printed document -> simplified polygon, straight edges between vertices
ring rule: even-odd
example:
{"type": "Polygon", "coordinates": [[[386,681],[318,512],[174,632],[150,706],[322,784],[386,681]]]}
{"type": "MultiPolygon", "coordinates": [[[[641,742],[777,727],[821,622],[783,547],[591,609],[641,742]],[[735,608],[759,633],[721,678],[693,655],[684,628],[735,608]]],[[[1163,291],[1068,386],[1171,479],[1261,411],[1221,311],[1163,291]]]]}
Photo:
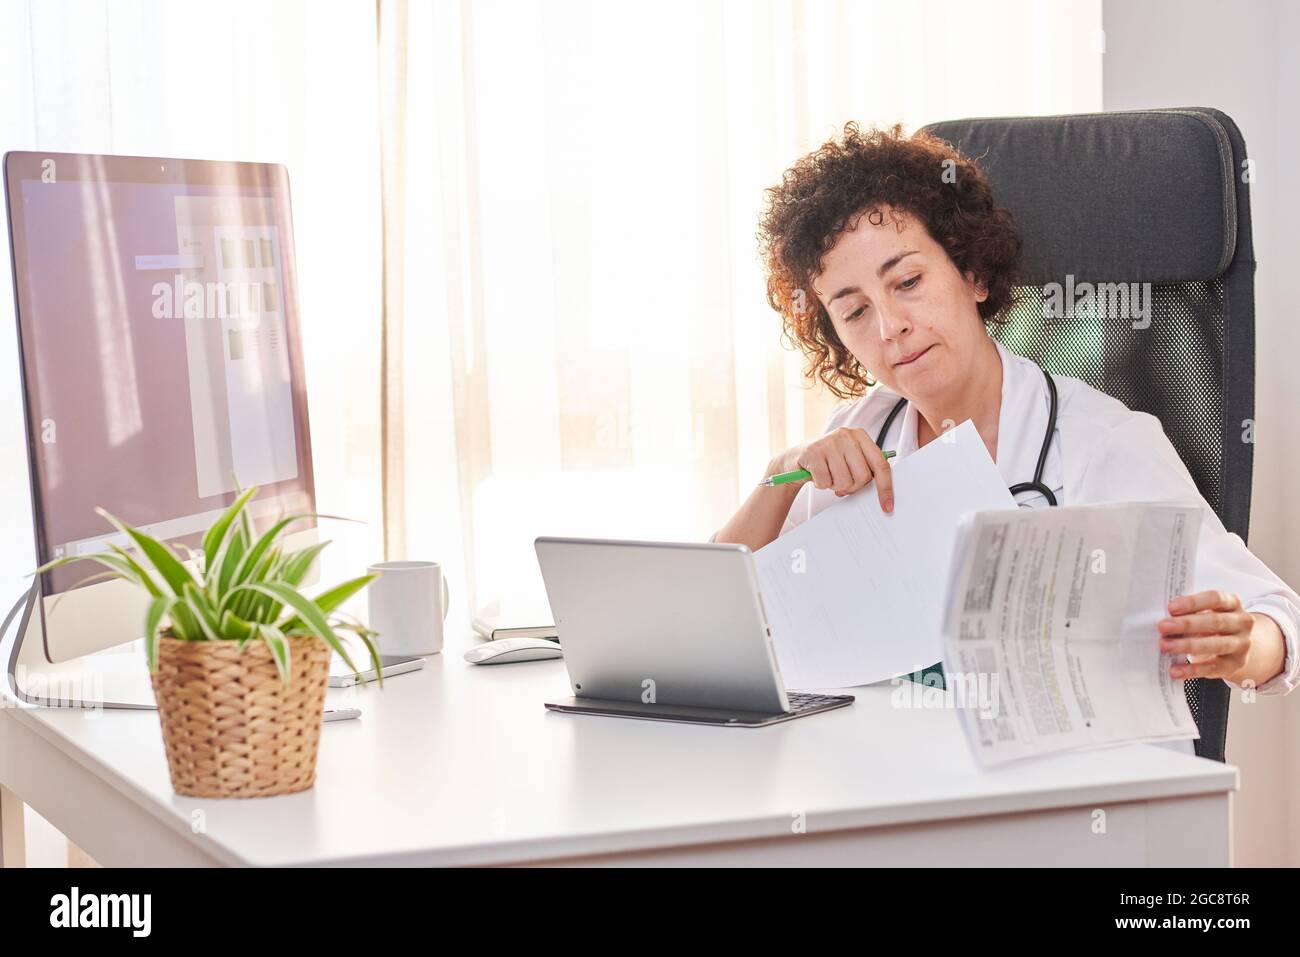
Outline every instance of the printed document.
{"type": "Polygon", "coordinates": [[[1015,508],[1014,500],[972,422],[967,420],[893,465],[895,507],[892,513],[882,511],[874,482],[830,506],[754,553],[761,595],[784,683],[792,690],[850,687],[879,681],[934,665],[942,656],[940,637],[949,571],[960,517],[968,511],[1015,508]]]}
{"type": "Polygon", "coordinates": [[[945,680],[977,760],[988,766],[1031,755],[1127,742],[1196,738],[1198,734],[1181,682],[1169,676],[1175,655],[1160,651],[1157,622],[1167,616],[1167,600],[1185,593],[1193,577],[1201,514],[1199,507],[1158,503],[1135,503],[1018,510],[969,516],[961,523],[943,632],[945,680]]]}

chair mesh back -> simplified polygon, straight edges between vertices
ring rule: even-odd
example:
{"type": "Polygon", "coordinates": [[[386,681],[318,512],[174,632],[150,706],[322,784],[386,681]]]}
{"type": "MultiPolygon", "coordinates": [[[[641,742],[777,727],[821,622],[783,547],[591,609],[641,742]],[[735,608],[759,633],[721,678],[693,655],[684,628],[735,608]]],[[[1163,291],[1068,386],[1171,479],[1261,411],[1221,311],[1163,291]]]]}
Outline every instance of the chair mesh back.
{"type": "Polygon", "coordinates": [[[1127,407],[1157,416],[1208,503],[1222,519],[1225,402],[1222,363],[1225,319],[1223,281],[1216,280],[1150,287],[1150,327],[1135,328],[1134,321],[1145,327],[1146,318],[1106,317],[1102,308],[1071,318],[1048,317],[1040,287],[1019,287],[1015,304],[1005,315],[1006,323],[989,322],[989,331],[1011,351],[1035,361],[1049,372],[1076,377],[1123,402],[1127,407]]]}

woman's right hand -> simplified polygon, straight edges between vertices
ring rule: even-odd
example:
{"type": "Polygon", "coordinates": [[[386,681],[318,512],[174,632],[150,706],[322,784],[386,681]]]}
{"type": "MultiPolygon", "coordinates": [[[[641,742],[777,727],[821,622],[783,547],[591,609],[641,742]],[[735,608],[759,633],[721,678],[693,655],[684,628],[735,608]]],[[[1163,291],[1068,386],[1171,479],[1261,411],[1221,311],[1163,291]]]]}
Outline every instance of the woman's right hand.
{"type": "Polygon", "coordinates": [[[882,509],[886,512],[893,512],[892,474],[888,460],[864,430],[858,428],[840,427],[805,445],[792,448],[777,459],[773,466],[781,466],[777,472],[804,468],[812,474],[810,480],[817,489],[832,489],[839,498],[852,494],[874,480],[882,509]]]}

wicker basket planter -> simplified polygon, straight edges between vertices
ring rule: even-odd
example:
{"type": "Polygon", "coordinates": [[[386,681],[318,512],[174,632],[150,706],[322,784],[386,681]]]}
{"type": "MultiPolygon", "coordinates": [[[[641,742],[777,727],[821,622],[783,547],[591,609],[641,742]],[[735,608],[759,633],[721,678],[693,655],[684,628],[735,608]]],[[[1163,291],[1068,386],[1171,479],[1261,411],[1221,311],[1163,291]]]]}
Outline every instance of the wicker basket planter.
{"type": "Polygon", "coordinates": [[[204,797],[255,797],[293,793],[313,786],[331,649],[315,637],[290,637],[292,679],[286,686],[265,643],[250,643],[241,651],[235,641],[183,641],[163,635],[160,640],[157,670],[152,675],[173,788],[180,795],[204,797]]]}

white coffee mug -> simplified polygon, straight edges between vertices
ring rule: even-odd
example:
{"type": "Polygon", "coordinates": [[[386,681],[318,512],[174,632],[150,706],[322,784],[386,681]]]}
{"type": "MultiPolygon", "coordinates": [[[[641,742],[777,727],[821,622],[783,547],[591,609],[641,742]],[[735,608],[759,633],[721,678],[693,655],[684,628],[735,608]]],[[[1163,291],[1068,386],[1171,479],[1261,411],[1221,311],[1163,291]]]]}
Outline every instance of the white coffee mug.
{"type": "Polygon", "coordinates": [[[376,563],[368,566],[369,573],[379,575],[367,587],[369,610],[369,627],[377,632],[376,645],[381,654],[425,656],[440,653],[444,639],[444,622],[449,609],[449,589],[440,564],[432,561],[393,561],[376,563]]]}

